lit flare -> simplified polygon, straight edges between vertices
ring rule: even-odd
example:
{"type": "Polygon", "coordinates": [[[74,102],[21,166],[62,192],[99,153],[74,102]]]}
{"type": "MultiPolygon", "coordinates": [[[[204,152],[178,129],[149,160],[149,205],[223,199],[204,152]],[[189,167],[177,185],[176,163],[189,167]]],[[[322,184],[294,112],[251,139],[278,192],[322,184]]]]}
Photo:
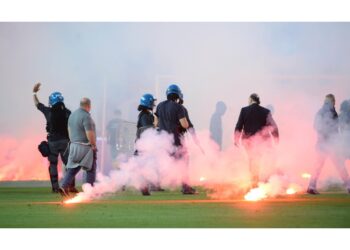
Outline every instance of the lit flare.
{"type": "Polygon", "coordinates": [[[266,191],[261,187],[256,188],[252,189],[244,196],[245,200],[250,201],[257,201],[261,200],[265,198],[267,198],[267,196],[266,191]]]}

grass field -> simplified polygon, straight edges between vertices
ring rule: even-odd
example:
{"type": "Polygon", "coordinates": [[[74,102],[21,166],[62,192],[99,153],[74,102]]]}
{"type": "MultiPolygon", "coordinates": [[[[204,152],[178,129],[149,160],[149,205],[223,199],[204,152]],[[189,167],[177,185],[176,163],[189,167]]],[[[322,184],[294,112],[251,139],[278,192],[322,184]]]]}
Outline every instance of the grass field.
{"type": "Polygon", "coordinates": [[[157,192],[148,197],[144,197],[135,191],[127,191],[118,193],[100,200],[82,204],[62,205],[60,195],[50,193],[48,187],[0,187],[0,228],[7,228],[300,228],[343,228],[350,227],[350,195],[345,193],[327,193],[317,196],[309,196],[303,194],[255,202],[246,202],[240,197],[230,200],[213,200],[207,197],[205,191],[201,190],[200,195],[190,196],[185,196],[175,191],[157,192]]]}

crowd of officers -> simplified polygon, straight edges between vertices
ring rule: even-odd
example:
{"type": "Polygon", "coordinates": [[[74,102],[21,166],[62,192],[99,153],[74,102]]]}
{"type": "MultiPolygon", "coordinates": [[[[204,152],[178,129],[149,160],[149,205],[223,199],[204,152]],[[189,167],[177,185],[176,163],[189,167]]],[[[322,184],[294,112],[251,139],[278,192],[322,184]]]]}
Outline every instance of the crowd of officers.
{"type": "MultiPolygon", "coordinates": [[[[45,116],[47,122],[46,126],[48,147],[49,172],[52,188],[52,192],[59,193],[63,196],[78,192],[75,186],[75,177],[80,169],[84,169],[84,181],[93,185],[96,178],[96,131],[95,124],[90,114],[91,102],[88,98],[82,98],[79,108],[72,113],[65,106],[62,94],[58,92],[52,93],[49,97],[49,107],[39,102],[37,95],[40,88],[40,82],[33,87],[34,102],[36,106],[45,116]],[[57,162],[59,154],[65,166],[65,173],[60,187],[58,180],[57,162]]],[[[198,142],[194,128],[184,104],[184,96],[178,85],[172,84],[166,89],[166,100],[155,105],[156,100],[152,94],[146,94],[141,97],[138,109],[138,113],[136,140],[140,139],[143,132],[148,129],[156,129],[160,131],[165,131],[173,135],[173,142],[176,150],[170,153],[171,157],[188,161],[187,153],[183,146],[183,136],[188,131],[193,137],[198,142]]],[[[269,109],[260,106],[260,97],[254,93],[249,96],[249,105],[241,109],[235,129],[234,140],[236,146],[243,145],[248,154],[251,183],[252,188],[257,187],[259,182],[260,164],[265,149],[279,142],[279,132],[276,124],[269,109]]],[[[340,118],[335,110],[335,98],[331,93],[325,97],[324,105],[316,115],[315,126],[318,136],[316,148],[318,152],[315,171],[311,178],[307,193],[312,194],[319,194],[316,188],[317,181],[326,158],[330,157],[338,170],[347,189],[350,194],[350,180],[344,163],[350,156],[336,150],[334,145],[335,135],[346,130],[350,132],[350,101],[345,101],[342,105],[340,118]]],[[[164,191],[158,183],[145,183],[141,188],[142,195],[150,195],[150,191],[164,191]]],[[[184,178],[181,190],[183,194],[197,194],[196,190],[189,183],[188,178],[184,178]]],[[[134,155],[137,156],[139,153],[136,148],[134,155]]]]}

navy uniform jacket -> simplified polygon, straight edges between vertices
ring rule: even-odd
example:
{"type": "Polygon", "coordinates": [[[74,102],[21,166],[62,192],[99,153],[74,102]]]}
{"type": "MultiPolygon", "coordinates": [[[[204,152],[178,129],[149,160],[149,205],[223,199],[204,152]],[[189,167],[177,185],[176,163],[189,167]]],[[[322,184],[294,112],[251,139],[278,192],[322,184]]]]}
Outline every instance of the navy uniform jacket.
{"type": "Polygon", "coordinates": [[[169,133],[174,135],[174,143],[177,147],[181,145],[181,140],[180,138],[182,133],[181,128],[181,126],[179,120],[186,117],[186,114],[184,109],[183,106],[175,102],[170,100],[166,100],[158,104],[155,114],[158,118],[159,122],[158,126],[160,130],[164,130],[168,132],[169,133]]]}
{"type": "Polygon", "coordinates": [[[141,135],[145,130],[149,128],[153,128],[154,126],[154,117],[152,113],[148,111],[141,111],[139,114],[138,118],[137,127],[137,132],[136,136],[138,140],[139,139],[141,135]]]}

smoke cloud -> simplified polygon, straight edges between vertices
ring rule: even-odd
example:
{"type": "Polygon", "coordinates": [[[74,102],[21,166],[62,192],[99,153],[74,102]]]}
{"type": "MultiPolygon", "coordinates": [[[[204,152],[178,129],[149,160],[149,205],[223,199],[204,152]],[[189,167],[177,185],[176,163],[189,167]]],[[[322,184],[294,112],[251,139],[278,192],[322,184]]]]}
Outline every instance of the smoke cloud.
{"type": "MultiPolygon", "coordinates": [[[[246,106],[248,97],[252,93],[258,93],[261,98],[262,106],[272,105],[274,109],[273,116],[280,130],[280,143],[269,152],[264,165],[263,176],[267,183],[281,182],[283,193],[290,183],[305,189],[309,180],[301,177],[304,173],[311,174],[315,167],[317,135],[313,126],[315,114],[322,107],[325,94],[331,93],[335,95],[337,112],[341,101],[349,99],[350,87],[350,57],[350,25],[346,23],[0,23],[0,80],[3,90],[0,100],[0,132],[2,149],[0,175],[3,179],[15,180],[48,178],[47,168],[42,168],[43,161],[36,147],[45,136],[45,119],[34,107],[31,92],[33,84],[40,81],[43,85],[39,95],[40,101],[46,104],[49,94],[54,91],[63,92],[66,106],[73,111],[77,108],[81,97],[88,96],[92,101],[92,116],[96,122],[99,137],[102,137],[106,124],[112,117],[115,109],[121,110],[123,119],[134,122],[137,118],[137,106],[140,96],[145,93],[154,93],[159,101],[165,98],[165,90],[169,83],[178,83],[182,89],[191,120],[195,126],[204,154],[190,138],[185,139],[189,157],[189,165],[175,161],[164,152],[173,148],[165,135],[155,138],[151,135],[137,143],[145,150],[145,154],[119,163],[121,170],[112,171],[108,176],[100,176],[98,185],[88,192],[102,193],[115,191],[125,184],[138,188],[145,179],[153,179],[161,174],[162,185],[172,187],[179,185],[184,178],[189,178],[193,184],[211,187],[214,195],[222,196],[226,184],[235,186],[230,193],[245,189],[248,185],[249,175],[245,149],[233,147],[232,140],[233,131],[241,107],[246,106]],[[218,101],[223,101],[228,108],[222,118],[223,128],[223,151],[210,138],[208,130],[211,116],[218,101]],[[159,146],[155,145],[154,140],[158,140],[159,146]]],[[[320,187],[328,186],[329,180],[340,180],[339,174],[331,161],[327,160],[320,177],[320,187]]],[[[348,147],[346,140],[339,140],[335,144],[342,149],[348,147]]]]}

